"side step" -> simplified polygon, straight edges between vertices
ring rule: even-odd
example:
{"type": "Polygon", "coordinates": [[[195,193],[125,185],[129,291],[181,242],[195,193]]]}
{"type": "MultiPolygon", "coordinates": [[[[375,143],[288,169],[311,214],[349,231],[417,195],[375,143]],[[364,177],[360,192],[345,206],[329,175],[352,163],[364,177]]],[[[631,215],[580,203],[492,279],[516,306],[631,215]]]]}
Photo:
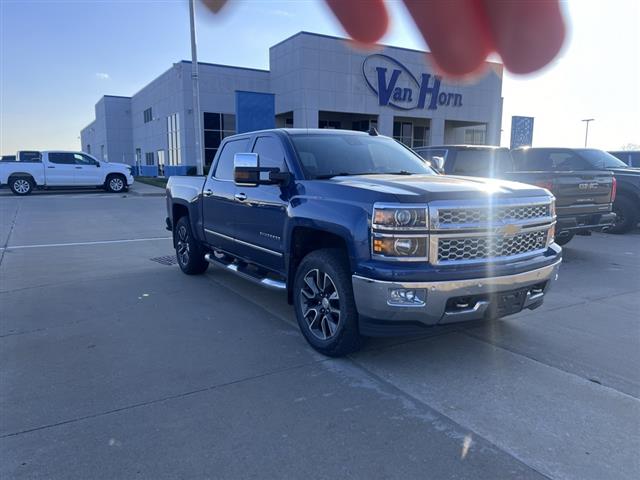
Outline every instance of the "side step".
{"type": "Polygon", "coordinates": [[[261,276],[258,272],[251,271],[246,264],[239,263],[234,261],[228,261],[223,258],[218,258],[214,255],[210,253],[205,254],[205,259],[211,264],[230,271],[243,278],[270,289],[280,291],[286,290],[286,282],[265,276],[261,276]]]}

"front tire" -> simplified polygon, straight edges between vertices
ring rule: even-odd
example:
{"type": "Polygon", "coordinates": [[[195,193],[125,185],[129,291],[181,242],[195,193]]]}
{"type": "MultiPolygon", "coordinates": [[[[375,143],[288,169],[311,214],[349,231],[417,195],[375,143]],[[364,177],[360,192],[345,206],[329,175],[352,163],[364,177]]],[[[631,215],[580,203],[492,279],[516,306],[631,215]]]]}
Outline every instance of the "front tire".
{"type": "Polygon", "coordinates": [[[293,297],[298,325],[308,343],[317,351],[327,356],[338,357],[355,352],[362,346],[363,340],[359,332],[358,322],[359,318],[353,294],[352,281],[347,257],[338,249],[322,249],[310,253],[301,262],[297,269],[294,282],[293,297]]]}
{"type": "Polygon", "coordinates": [[[625,196],[620,196],[614,201],[613,210],[617,217],[614,226],[607,232],[618,234],[626,233],[632,230],[637,225],[639,218],[639,209],[629,197],[625,196]]]}
{"type": "Polygon", "coordinates": [[[180,268],[185,274],[192,275],[203,274],[207,269],[209,264],[204,257],[204,253],[192,233],[189,218],[184,216],[177,221],[174,232],[174,243],[176,251],[176,257],[180,268]]]}
{"type": "Polygon", "coordinates": [[[27,177],[12,177],[8,182],[11,190],[14,194],[19,196],[23,196],[31,194],[34,188],[34,183],[32,179],[27,177]]]}
{"type": "Polygon", "coordinates": [[[107,177],[105,184],[107,191],[113,193],[120,193],[125,191],[127,187],[126,178],[122,175],[116,174],[112,174],[107,177]]]}
{"type": "Polygon", "coordinates": [[[555,238],[555,241],[558,245],[563,246],[567,244],[574,238],[575,234],[573,233],[569,233],[569,234],[561,236],[555,238]]]}

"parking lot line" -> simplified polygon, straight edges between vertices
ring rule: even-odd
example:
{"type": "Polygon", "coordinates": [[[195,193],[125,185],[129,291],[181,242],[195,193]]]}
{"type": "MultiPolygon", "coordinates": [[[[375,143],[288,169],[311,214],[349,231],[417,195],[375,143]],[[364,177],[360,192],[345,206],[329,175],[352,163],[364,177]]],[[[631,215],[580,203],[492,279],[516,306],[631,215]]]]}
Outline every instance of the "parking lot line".
{"type": "Polygon", "coordinates": [[[58,247],[77,246],[112,244],[152,241],[171,239],[173,237],[168,236],[166,237],[155,237],[132,239],[110,240],[99,241],[79,242],[45,244],[27,245],[23,245],[0,247],[0,250],[15,250],[19,249],[42,248],[58,247]]]}

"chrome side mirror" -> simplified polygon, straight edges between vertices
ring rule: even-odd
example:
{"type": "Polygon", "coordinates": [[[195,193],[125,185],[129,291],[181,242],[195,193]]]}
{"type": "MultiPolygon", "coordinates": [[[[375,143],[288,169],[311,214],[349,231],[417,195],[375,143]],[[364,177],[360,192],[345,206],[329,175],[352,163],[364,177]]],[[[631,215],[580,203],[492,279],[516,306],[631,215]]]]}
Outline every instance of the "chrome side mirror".
{"type": "Polygon", "coordinates": [[[430,159],[430,162],[433,168],[439,173],[444,174],[444,157],[435,156],[430,159]]]}
{"type": "Polygon", "coordinates": [[[237,185],[248,186],[257,186],[260,182],[259,154],[255,153],[236,153],[234,156],[234,181],[237,185]]]}

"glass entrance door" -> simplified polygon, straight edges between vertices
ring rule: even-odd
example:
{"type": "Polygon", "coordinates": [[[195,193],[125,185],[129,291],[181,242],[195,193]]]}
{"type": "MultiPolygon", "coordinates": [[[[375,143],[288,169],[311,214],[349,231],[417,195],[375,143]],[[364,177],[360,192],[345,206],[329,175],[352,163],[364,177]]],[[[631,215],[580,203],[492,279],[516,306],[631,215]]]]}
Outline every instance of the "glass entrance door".
{"type": "Polygon", "coordinates": [[[158,176],[164,177],[165,175],[165,151],[163,150],[158,150],[157,152],[158,172],[158,176]]]}

